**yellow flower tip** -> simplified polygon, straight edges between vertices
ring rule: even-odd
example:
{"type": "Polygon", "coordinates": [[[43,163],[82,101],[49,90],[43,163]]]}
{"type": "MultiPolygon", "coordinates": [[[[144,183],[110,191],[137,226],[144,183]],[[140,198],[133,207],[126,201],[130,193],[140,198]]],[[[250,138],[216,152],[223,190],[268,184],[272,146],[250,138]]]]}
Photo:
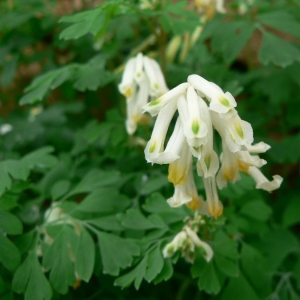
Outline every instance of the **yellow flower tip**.
{"type": "Polygon", "coordinates": [[[220,97],[219,100],[219,101],[222,105],[226,107],[230,107],[230,104],[228,100],[224,97],[220,97]]]}
{"type": "Polygon", "coordinates": [[[223,211],[223,206],[221,202],[219,201],[216,203],[211,204],[213,205],[208,204],[208,210],[210,214],[211,215],[216,219],[222,215],[223,211]]]}
{"type": "Polygon", "coordinates": [[[198,120],[194,120],[192,123],[192,131],[195,135],[196,134],[198,133],[200,128],[200,124],[199,124],[198,120]]]}
{"type": "Polygon", "coordinates": [[[130,88],[126,89],[125,93],[124,91],[124,95],[127,99],[128,98],[132,95],[133,90],[132,92],[132,88],[128,87],[130,88]]]}
{"type": "Polygon", "coordinates": [[[193,197],[192,200],[193,201],[191,201],[186,204],[190,209],[194,211],[198,209],[200,206],[200,202],[198,198],[193,197]]]}
{"type": "Polygon", "coordinates": [[[249,171],[249,167],[251,167],[246,163],[240,160],[238,160],[238,169],[242,171],[243,172],[248,174],[249,171]]]}
{"type": "Polygon", "coordinates": [[[162,99],[160,98],[157,99],[150,102],[149,103],[148,105],[151,107],[151,106],[155,106],[159,104],[160,103],[162,99]]]}
{"type": "Polygon", "coordinates": [[[237,168],[235,165],[234,167],[226,168],[224,168],[223,173],[224,178],[229,181],[233,182],[237,172],[237,168]]]}
{"type": "Polygon", "coordinates": [[[147,115],[143,114],[145,115],[139,116],[139,119],[135,122],[138,123],[140,125],[148,125],[152,123],[152,119],[147,115]]]}
{"type": "Polygon", "coordinates": [[[153,141],[150,146],[149,148],[149,152],[152,153],[155,151],[156,147],[156,143],[157,142],[153,141]]]}
{"type": "Polygon", "coordinates": [[[236,132],[242,140],[244,137],[244,132],[242,127],[240,123],[236,123],[234,127],[234,128],[236,132]]]}
{"type": "Polygon", "coordinates": [[[143,115],[137,114],[139,115],[135,114],[131,116],[133,117],[132,118],[135,123],[138,123],[140,120],[142,116],[143,115]]]}
{"type": "Polygon", "coordinates": [[[169,182],[173,183],[174,185],[175,186],[180,184],[184,184],[187,180],[186,170],[182,168],[179,168],[177,163],[176,161],[174,162],[169,164],[169,169],[168,178],[169,182]]]}

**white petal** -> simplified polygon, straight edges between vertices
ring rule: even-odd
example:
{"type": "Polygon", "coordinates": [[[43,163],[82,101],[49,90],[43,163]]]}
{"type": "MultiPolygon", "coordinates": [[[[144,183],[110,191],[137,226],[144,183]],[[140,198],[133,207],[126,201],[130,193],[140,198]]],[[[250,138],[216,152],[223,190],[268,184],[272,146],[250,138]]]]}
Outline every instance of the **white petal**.
{"type": "Polygon", "coordinates": [[[256,188],[258,189],[262,189],[267,191],[270,192],[280,187],[281,183],[282,183],[283,179],[282,177],[278,175],[274,175],[272,181],[269,181],[262,173],[258,168],[254,167],[250,167],[249,169],[249,173],[256,182],[256,188]]]}
{"type": "Polygon", "coordinates": [[[205,123],[201,118],[201,113],[199,101],[198,97],[196,93],[192,87],[190,86],[187,91],[187,98],[188,118],[188,122],[186,122],[185,131],[185,135],[189,138],[202,138],[206,136],[208,131],[207,127],[205,123]]]}
{"type": "Polygon", "coordinates": [[[213,255],[213,251],[209,244],[201,240],[198,236],[190,227],[186,226],[185,225],[184,229],[187,233],[187,234],[195,245],[197,247],[200,249],[206,261],[208,262],[212,259],[213,255]]]}
{"type": "Polygon", "coordinates": [[[238,115],[234,118],[225,120],[228,127],[229,132],[233,138],[235,142],[239,145],[243,145],[252,144],[253,140],[253,130],[251,124],[245,121],[241,120],[241,119],[238,115]]]}
{"type": "Polygon", "coordinates": [[[140,81],[144,80],[145,75],[144,77],[143,64],[144,60],[143,59],[143,55],[144,54],[140,53],[136,56],[136,61],[134,77],[137,83],[142,82],[140,81]]]}
{"type": "Polygon", "coordinates": [[[152,101],[143,107],[142,106],[143,110],[149,112],[152,116],[156,116],[163,107],[169,103],[173,101],[177,102],[177,98],[185,92],[189,85],[188,83],[182,83],[159,98],[155,100],[152,101]]]}
{"type": "Polygon", "coordinates": [[[206,97],[210,102],[210,109],[217,112],[221,114],[224,114],[228,112],[232,109],[237,105],[235,100],[232,95],[228,92],[224,93],[220,87],[213,83],[206,80],[202,77],[197,75],[190,75],[188,78],[188,82],[196,89],[206,96],[206,97]]]}
{"type": "Polygon", "coordinates": [[[246,145],[247,149],[249,152],[258,153],[264,153],[270,149],[271,147],[271,146],[263,142],[259,142],[259,143],[252,145],[248,145],[248,144],[246,145]]]}
{"type": "Polygon", "coordinates": [[[120,93],[122,93],[125,97],[129,97],[132,95],[134,82],[134,75],[136,63],[136,58],[131,58],[127,63],[124,70],[121,83],[118,86],[120,93]]]}
{"type": "Polygon", "coordinates": [[[186,183],[181,185],[179,185],[175,186],[175,191],[173,196],[167,200],[168,204],[172,207],[179,207],[191,201],[192,201],[192,196],[188,194],[187,187],[186,183]]]}
{"type": "Polygon", "coordinates": [[[163,93],[167,92],[168,88],[166,86],[165,80],[159,65],[158,64],[155,60],[151,59],[146,56],[144,56],[144,65],[146,74],[148,79],[150,83],[150,94],[155,97],[159,96],[163,93]]]}
{"type": "Polygon", "coordinates": [[[174,186],[178,185],[179,184],[183,184],[187,182],[189,169],[192,167],[192,156],[189,150],[189,148],[186,142],[187,141],[184,141],[182,149],[180,153],[180,157],[169,165],[169,167],[168,180],[174,184],[174,186]]]}
{"type": "Polygon", "coordinates": [[[219,200],[217,192],[215,178],[213,177],[208,177],[210,178],[205,178],[203,179],[206,193],[207,199],[208,210],[211,216],[212,216],[216,219],[222,214],[223,210],[223,206],[221,202],[219,200]]]}
{"type": "Polygon", "coordinates": [[[219,161],[217,153],[214,151],[208,152],[204,151],[203,150],[201,159],[197,161],[197,169],[198,175],[203,177],[205,178],[215,176],[219,168],[219,161]]]}
{"type": "Polygon", "coordinates": [[[145,151],[145,157],[148,162],[157,163],[161,164],[164,163],[168,164],[173,161],[179,157],[176,153],[171,153],[173,152],[167,153],[163,152],[164,147],[164,143],[169,125],[172,119],[177,107],[175,102],[171,102],[163,108],[158,115],[152,133],[151,138],[147,144],[145,151]]]}

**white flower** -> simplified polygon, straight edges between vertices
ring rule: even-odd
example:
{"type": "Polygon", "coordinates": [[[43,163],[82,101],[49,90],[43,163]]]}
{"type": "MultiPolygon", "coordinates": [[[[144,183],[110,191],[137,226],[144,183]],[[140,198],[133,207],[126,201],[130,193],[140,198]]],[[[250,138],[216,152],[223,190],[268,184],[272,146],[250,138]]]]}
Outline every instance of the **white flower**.
{"type": "Polygon", "coordinates": [[[250,175],[256,182],[256,188],[272,191],[280,186],[282,179],[278,174],[274,176],[271,182],[258,170],[267,162],[252,153],[262,153],[268,150],[270,146],[262,142],[253,145],[253,132],[251,124],[241,119],[236,109],[237,103],[230,93],[224,93],[221,88],[197,75],[190,75],[187,83],[183,83],[169,91],[164,95],[144,106],[145,111],[153,115],[158,115],[150,140],[145,148],[145,155],[148,162],[163,164],[170,164],[168,179],[174,186],[174,195],[167,200],[170,206],[175,207],[186,205],[192,210],[196,210],[202,214],[217,218],[223,213],[223,206],[218,197],[216,181],[220,189],[227,187],[227,181],[235,182],[240,179],[240,171],[250,175]],[[197,174],[203,178],[207,198],[205,202],[198,194],[193,175],[192,156],[197,157],[197,174]],[[221,137],[223,151],[221,155],[222,164],[219,173],[219,158],[214,149],[214,137],[213,128],[217,131],[221,137]],[[176,122],[175,128],[164,151],[164,146],[167,130],[177,109],[179,116],[176,122]],[[209,107],[203,98],[208,99],[209,107]]]}
{"type": "Polygon", "coordinates": [[[137,124],[142,122],[143,116],[143,111],[142,107],[146,105],[148,101],[157,98],[168,91],[163,74],[157,62],[139,53],[135,58],[131,58],[126,64],[121,83],[119,85],[119,90],[126,98],[126,108],[127,114],[126,127],[128,134],[132,135],[136,130],[137,124]]]}
{"type": "Polygon", "coordinates": [[[177,251],[182,248],[186,242],[187,238],[187,233],[184,231],[182,231],[178,233],[171,242],[166,245],[163,250],[163,257],[165,258],[172,257],[176,251],[177,251]]]}
{"type": "Polygon", "coordinates": [[[189,85],[188,83],[182,83],[159,98],[150,102],[146,105],[143,107],[144,111],[145,112],[149,112],[152,116],[156,116],[162,108],[170,102],[173,101],[173,102],[177,100],[177,98],[185,92],[189,85]]]}
{"type": "Polygon", "coordinates": [[[163,254],[164,258],[172,257],[177,251],[181,251],[184,258],[189,262],[193,263],[195,256],[195,248],[197,247],[203,255],[204,259],[208,262],[212,259],[213,255],[213,251],[209,244],[205,242],[200,239],[196,232],[186,225],[173,239],[172,241],[165,246],[163,250],[163,254]]]}
{"type": "Polygon", "coordinates": [[[202,154],[197,163],[197,169],[198,175],[203,176],[204,176],[204,178],[215,176],[219,168],[219,161],[217,153],[214,151],[213,146],[213,130],[211,118],[207,105],[203,99],[199,97],[200,110],[202,111],[203,116],[203,120],[207,126],[208,130],[207,137],[207,142],[202,148],[202,154]]]}
{"type": "MultiPolygon", "coordinates": [[[[162,108],[157,117],[152,133],[151,138],[147,144],[145,151],[145,156],[147,161],[152,163],[165,164],[170,163],[179,158],[178,153],[169,147],[168,148],[168,152],[164,151],[164,144],[166,136],[167,131],[170,123],[176,110],[176,102],[171,102],[162,108]]],[[[176,140],[177,136],[172,139],[172,142],[176,140]]],[[[177,146],[182,146],[177,143],[176,147],[177,146]]],[[[179,129],[178,133],[175,134],[180,134],[179,129]]]]}
{"type": "Polygon", "coordinates": [[[209,244],[205,242],[202,241],[196,233],[196,232],[192,230],[189,226],[185,226],[184,229],[187,233],[188,236],[192,241],[197,248],[200,249],[201,252],[206,261],[208,262],[212,259],[213,255],[213,251],[209,244]]]}
{"type": "Polygon", "coordinates": [[[134,81],[135,70],[136,62],[136,58],[131,58],[127,63],[125,67],[124,74],[123,72],[122,80],[118,87],[119,87],[120,94],[121,93],[127,98],[132,96],[134,90],[136,85],[134,81]]]}
{"type": "Polygon", "coordinates": [[[206,80],[202,77],[198,75],[190,75],[188,78],[188,82],[197,90],[200,92],[200,96],[206,95],[205,96],[210,102],[210,109],[217,112],[221,114],[224,114],[228,112],[232,109],[237,105],[235,100],[232,95],[228,92],[224,93],[221,88],[216,85],[213,83],[206,80]]]}

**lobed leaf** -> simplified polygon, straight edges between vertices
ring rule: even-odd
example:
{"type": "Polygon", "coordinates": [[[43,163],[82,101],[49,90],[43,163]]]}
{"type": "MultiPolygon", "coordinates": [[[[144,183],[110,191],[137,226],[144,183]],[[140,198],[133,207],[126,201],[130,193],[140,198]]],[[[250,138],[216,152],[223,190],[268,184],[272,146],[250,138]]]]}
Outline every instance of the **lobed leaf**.
{"type": "Polygon", "coordinates": [[[286,41],[275,36],[275,35],[265,32],[263,32],[263,38],[261,47],[259,51],[258,57],[261,62],[266,65],[267,64],[272,63],[275,65],[282,67],[286,67],[290,65],[296,61],[300,61],[300,51],[297,47],[286,41]]]}
{"type": "Polygon", "coordinates": [[[115,235],[103,232],[98,232],[98,238],[103,266],[103,272],[113,275],[118,275],[121,269],[131,266],[133,260],[133,256],[136,256],[140,254],[140,250],[138,245],[133,241],[129,239],[122,238],[115,235]]]}
{"type": "Polygon", "coordinates": [[[25,293],[25,300],[48,300],[52,299],[52,290],[50,285],[44,274],[36,256],[34,253],[33,253],[28,256],[24,262],[17,270],[15,274],[13,279],[12,286],[13,290],[17,293],[25,293]]]}

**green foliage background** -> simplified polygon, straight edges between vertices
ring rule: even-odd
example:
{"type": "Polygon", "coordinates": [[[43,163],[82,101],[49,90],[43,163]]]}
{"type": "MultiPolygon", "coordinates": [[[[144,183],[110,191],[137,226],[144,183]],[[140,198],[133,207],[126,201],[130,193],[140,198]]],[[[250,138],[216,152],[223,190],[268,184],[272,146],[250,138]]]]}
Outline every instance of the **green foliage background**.
{"type": "MultiPolygon", "coordinates": [[[[10,0],[0,2],[0,44],[1,90],[0,124],[11,124],[13,130],[0,136],[0,298],[4,300],[17,299],[37,300],[62,299],[205,299],[239,300],[274,299],[300,299],[300,253],[299,238],[300,206],[299,191],[300,132],[300,3],[296,0],[255,1],[244,15],[237,12],[243,1],[229,1],[227,14],[217,16],[203,24],[204,29],[196,43],[182,60],[183,42],[172,61],[166,60],[165,53],[169,41],[176,35],[188,36],[200,24],[198,12],[187,8],[187,1],[159,1],[150,9],[141,9],[139,1],[113,0],[92,5],[90,1],[10,0]],[[263,156],[269,163],[264,169],[265,175],[280,174],[284,179],[281,188],[271,194],[257,190],[249,177],[243,176],[241,181],[219,192],[224,205],[224,215],[217,220],[209,220],[199,235],[210,243],[215,253],[213,260],[207,264],[198,252],[194,264],[189,264],[178,255],[170,259],[162,259],[162,248],[182,229],[184,218],[194,214],[186,207],[171,209],[165,200],[173,194],[173,188],[167,180],[167,169],[163,166],[151,166],[145,162],[140,138],[149,140],[152,128],[140,126],[134,137],[128,137],[125,128],[125,103],[117,88],[125,61],[140,51],[153,56],[162,64],[170,88],[186,80],[187,76],[194,73],[213,81],[236,96],[241,117],[252,124],[256,142],[264,141],[273,147],[263,156]],[[51,220],[51,211],[60,217],[51,220]]],[[[200,180],[197,187],[203,195],[204,190],[200,180]]]]}

